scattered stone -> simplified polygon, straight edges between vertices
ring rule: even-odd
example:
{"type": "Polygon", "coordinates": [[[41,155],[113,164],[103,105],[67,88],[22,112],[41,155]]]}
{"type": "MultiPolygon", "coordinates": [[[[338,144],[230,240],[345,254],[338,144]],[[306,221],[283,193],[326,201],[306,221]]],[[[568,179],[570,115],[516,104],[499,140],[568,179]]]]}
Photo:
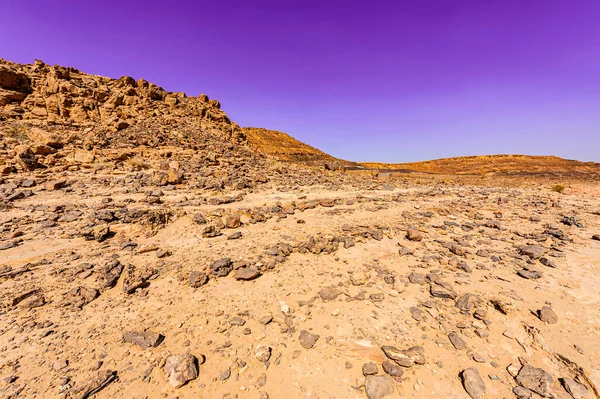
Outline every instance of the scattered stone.
{"type": "Polygon", "coordinates": [[[117,375],[116,371],[106,370],[105,371],[101,371],[92,378],[87,381],[86,385],[79,387],[73,388],[73,392],[71,396],[74,399],[87,399],[107,386],[116,379],[117,375]]]}
{"type": "Polygon", "coordinates": [[[525,365],[520,370],[516,378],[517,382],[523,387],[528,389],[544,397],[548,397],[551,393],[550,387],[553,381],[552,377],[546,372],[543,369],[525,365]]]}
{"type": "Polygon", "coordinates": [[[220,380],[223,381],[227,380],[231,375],[231,368],[227,368],[225,371],[220,374],[220,380]]]}
{"type": "Polygon", "coordinates": [[[409,239],[411,241],[421,241],[423,238],[423,234],[419,231],[415,229],[409,229],[407,233],[407,239],[409,239]]]}
{"type": "Polygon", "coordinates": [[[246,268],[241,268],[235,271],[235,279],[238,280],[251,280],[259,276],[260,272],[256,269],[251,267],[244,267],[246,268]]]}
{"type": "Polygon", "coordinates": [[[406,350],[400,350],[393,346],[382,346],[381,348],[385,355],[390,359],[395,361],[399,365],[403,367],[411,367],[415,364],[425,364],[424,348],[420,346],[415,346],[410,348],[406,350]]]}
{"type": "Polygon", "coordinates": [[[382,366],[383,370],[389,375],[393,377],[401,377],[404,373],[404,372],[400,366],[387,360],[383,361],[382,366]]]}
{"type": "Polygon", "coordinates": [[[369,363],[364,363],[362,366],[362,372],[364,376],[371,375],[376,375],[378,372],[378,368],[376,363],[372,362],[367,362],[369,363]]]}
{"type": "Polygon", "coordinates": [[[567,392],[575,399],[579,399],[588,397],[589,393],[588,389],[583,385],[568,377],[564,377],[559,379],[562,385],[567,392]]]}
{"type": "Polygon", "coordinates": [[[395,387],[393,378],[387,375],[377,376],[371,375],[365,376],[365,391],[368,399],[381,399],[385,397],[394,393],[395,387]]]}
{"type": "Polygon", "coordinates": [[[242,233],[238,231],[227,236],[228,241],[229,240],[233,240],[238,239],[242,237],[242,233]]]}
{"type": "Polygon", "coordinates": [[[520,253],[529,257],[532,259],[538,259],[543,256],[546,252],[546,251],[543,247],[531,245],[527,245],[521,249],[520,253]]]}
{"type": "Polygon", "coordinates": [[[541,264],[548,267],[555,268],[557,267],[555,263],[551,260],[545,257],[542,257],[539,259],[541,264]]]}
{"type": "Polygon", "coordinates": [[[483,300],[479,296],[472,294],[465,294],[457,299],[456,303],[456,307],[464,311],[469,311],[475,308],[483,306],[483,300]]]}
{"type": "Polygon", "coordinates": [[[555,324],[558,322],[558,318],[554,311],[548,306],[543,306],[538,312],[538,316],[541,321],[550,324],[555,324]]]}
{"type": "Polygon", "coordinates": [[[421,274],[413,272],[411,272],[408,277],[408,279],[410,283],[422,285],[426,283],[425,277],[421,274]]]}
{"type": "Polygon", "coordinates": [[[465,349],[466,345],[466,342],[455,332],[449,332],[448,337],[454,347],[459,350],[465,349]]]}
{"type": "Polygon", "coordinates": [[[198,361],[195,356],[188,354],[181,354],[168,357],[163,368],[169,379],[169,382],[173,387],[178,388],[184,385],[188,382],[197,378],[199,374],[198,365],[198,361]]]}
{"type": "Polygon", "coordinates": [[[239,317],[234,317],[230,319],[229,324],[233,326],[243,326],[247,323],[246,322],[243,318],[239,317]]]}
{"type": "Polygon", "coordinates": [[[481,377],[476,367],[471,367],[461,372],[461,377],[463,385],[465,390],[469,395],[473,399],[478,399],[482,398],[486,391],[486,387],[484,382],[481,377]]]}
{"type": "Polygon", "coordinates": [[[306,349],[312,349],[316,342],[320,337],[319,335],[313,334],[305,330],[300,331],[299,340],[302,347],[306,349]]]}
{"type": "Polygon", "coordinates": [[[151,347],[155,347],[159,345],[162,341],[164,337],[160,334],[149,331],[144,331],[140,332],[134,331],[127,331],[123,333],[123,340],[129,343],[133,343],[139,346],[143,349],[147,349],[151,347]]]}
{"type": "Polygon", "coordinates": [[[268,345],[264,344],[259,344],[255,349],[255,356],[259,361],[264,362],[268,361],[270,359],[271,355],[271,349],[268,345]]]}
{"type": "Polygon", "coordinates": [[[325,287],[319,291],[319,295],[322,300],[325,301],[331,301],[336,299],[341,293],[339,290],[333,287],[325,287]]]}
{"type": "Polygon", "coordinates": [[[526,279],[538,279],[542,277],[542,272],[538,270],[534,269],[521,269],[516,273],[520,276],[526,279]]]}
{"type": "Polygon", "coordinates": [[[233,269],[232,263],[230,258],[222,258],[213,262],[210,266],[211,271],[213,275],[220,277],[224,277],[228,275],[233,269]]]}
{"type": "Polygon", "coordinates": [[[365,284],[368,280],[368,276],[366,272],[362,271],[357,271],[359,272],[354,272],[350,277],[350,279],[351,283],[355,286],[360,286],[365,284]]]}
{"type": "Polygon", "coordinates": [[[207,274],[202,272],[196,271],[192,271],[189,276],[188,283],[190,287],[194,288],[198,288],[204,285],[208,282],[209,278],[207,274]]]}

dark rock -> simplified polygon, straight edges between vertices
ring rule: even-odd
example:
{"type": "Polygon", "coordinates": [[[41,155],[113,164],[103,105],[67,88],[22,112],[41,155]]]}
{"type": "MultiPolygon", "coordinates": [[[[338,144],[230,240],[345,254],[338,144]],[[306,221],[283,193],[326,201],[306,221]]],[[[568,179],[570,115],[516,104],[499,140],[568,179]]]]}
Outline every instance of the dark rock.
{"type": "Polygon", "coordinates": [[[145,349],[158,346],[162,341],[164,337],[160,334],[148,331],[139,332],[133,331],[127,331],[123,333],[123,340],[126,342],[133,343],[139,346],[143,349],[145,349]]]}
{"type": "Polygon", "coordinates": [[[532,269],[521,269],[516,273],[520,276],[526,279],[538,279],[542,277],[542,272],[538,270],[532,269]]]}
{"type": "Polygon", "coordinates": [[[210,269],[213,275],[220,277],[224,277],[228,275],[233,269],[232,263],[230,258],[220,258],[212,263],[210,266],[210,269]]]}
{"type": "Polygon", "coordinates": [[[313,334],[305,330],[302,330],[299,335],[299,340],[302,347],[306,349],[312,349],[316,342],[320,337],[319,335],[313,334]]]}
{"type": "Polygon", "coordinates": [[[404,373],[404,372],[400,366],[387,360],[383,361],[382,366],[383,370],[389,375],[393,377],[401,377],[404,373]]]}
{"type": "Polygon", "coordinates": [[[555,268],[557,267],[555,263],[551,260],[545,257],[541,257],[540,259],[540,263],[545,266],[555,268]]]}
{"type": "Polygon", "coordinates": [[[122,272],[123,268],[122,264],[117,260],[113,260],[106,263],[103,268],[103,277],[102,275],[103,281],[102,288],[111,288],[115,286],[122,272]]]}
{"type": "Polygon", "coordinates": [[[207,274],[202,272],[196,271],[192,271],[189,276],[189,278],[188,282],[191,288],[198,288],[204,285],[208,282],[209,278],[207,274]]]}

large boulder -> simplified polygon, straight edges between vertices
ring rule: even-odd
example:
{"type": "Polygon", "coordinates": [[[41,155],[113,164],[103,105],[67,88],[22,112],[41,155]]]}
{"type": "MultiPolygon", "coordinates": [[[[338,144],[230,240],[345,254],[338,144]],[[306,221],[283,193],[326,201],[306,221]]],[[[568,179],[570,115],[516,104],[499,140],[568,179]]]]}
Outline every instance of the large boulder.
{"type": "Polygon", "coordinates": [[[184,385],[188,382],[197,378],[199,374],[198,363],[197,359],[193,355],[187,354],[183,354],[171,356],[165,361],[164,370],[169,379],[169,382],[173,387],[178,388],[184,385]]]}

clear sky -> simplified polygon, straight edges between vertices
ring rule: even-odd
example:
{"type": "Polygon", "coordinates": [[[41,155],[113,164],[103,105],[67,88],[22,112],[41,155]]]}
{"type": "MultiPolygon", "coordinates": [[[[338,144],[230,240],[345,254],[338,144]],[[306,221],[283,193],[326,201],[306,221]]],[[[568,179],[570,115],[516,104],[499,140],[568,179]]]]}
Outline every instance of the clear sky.
{"type": "Polygon", "coordinates": [[[356,161],[404,162],[463,155],[510,153],[560,156],[573,159],[600,161],[600,0],[301,0],[149,0],[137,1],[119,0],[0,0],[0,58],[29,64],[37,58],[51,64],[73,66],[85,72],[114,77],[126,75],[149,80],[171,91],[183,91],[190,95],[206,94],[221,101],[224,110],[237,124],[284,131],[335,156],[356,161]]]}

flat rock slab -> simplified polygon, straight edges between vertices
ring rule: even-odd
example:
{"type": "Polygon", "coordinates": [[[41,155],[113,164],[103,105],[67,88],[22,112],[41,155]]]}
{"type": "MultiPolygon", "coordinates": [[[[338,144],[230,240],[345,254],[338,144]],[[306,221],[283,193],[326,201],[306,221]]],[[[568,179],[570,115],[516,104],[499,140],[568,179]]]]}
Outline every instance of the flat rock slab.
{"type": "Polygon", "coordinates": [[[246,267],[248,268],[242,268],[238,269],[235,273],[235,278],[238,280],[251,280],[257,278],[260,274],[260,273],[257,269],[250,267],[246,267]]]}
{"type": "Polygon", "coordinates": [[[117,375],[116,371],[106,370],[98,373],[97,375],[90,379],[88,381],[85,386],[74,388],[68,397],[74,399],[84,399],[88,398],[98,392],[104,388],[116,379],[117,375]]]}
{"type": "Polygon", "coordinates": [[[481,377],[478,371],[475,367],[471,367],[461,372],[461,379],[466,392],[467,392],[472,399],[478,399],[482,398],[486,391],[486,387],[484,382],[481,377]]]}
{"type": "Polygon", "coordinates": [[[124,341],[129,343],[133,343],[139,346],[143,349],[145,349],[158,346],[162,341],[164,337],[160,334],[148,331],[139,332],[133,331],[127,331],[123,333],[123,337],[124,341]]]}
{"type": "Polygon", "coordinates": [[[367,398],[372,399],[381,399],[385,397],[394,393],[395,387],[394,381],[392,377],[386,375],[378,376],[369,375],[365,377],[365,389],[367,398]]]}
{"type": "Polygon", "coordinates": [[[523,247],[520,252],[521,254],[529,257],[532,259],[538,259],[543,256],[546,252],[546,249],[542,247],[533,245],[528,245],[524,247],[523,247]]]}
{"type": "Polygon", "coordinates": [[[528,389],[544,397],[548,397],[551,391],[550,387],[553,381],[552,376],[542,369],[526,365],[521,368],[516,378],[517,382],[523,387],[528,389]]]}

